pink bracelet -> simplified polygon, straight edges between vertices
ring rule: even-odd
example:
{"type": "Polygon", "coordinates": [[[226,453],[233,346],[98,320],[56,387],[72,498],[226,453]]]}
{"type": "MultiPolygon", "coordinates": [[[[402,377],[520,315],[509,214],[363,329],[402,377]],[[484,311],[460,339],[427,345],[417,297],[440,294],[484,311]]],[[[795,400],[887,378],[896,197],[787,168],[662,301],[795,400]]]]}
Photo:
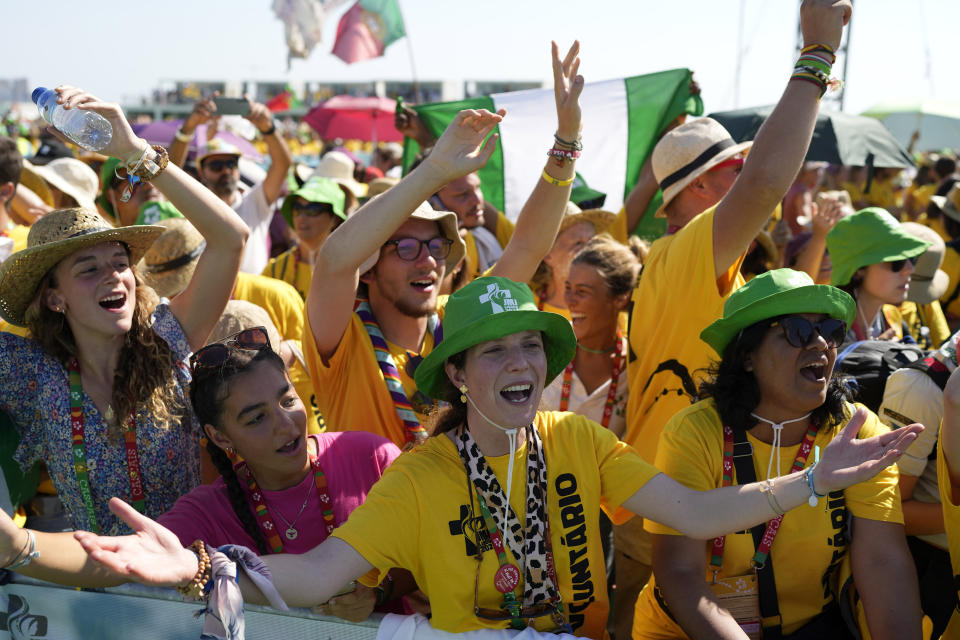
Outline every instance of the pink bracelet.
{"type": "Polygon", "coordinates": [[[580,151],[574,150],[559,149],[555,147],[548,150],[547,154],[550,156],[561,157],[569,159],[578,159],[581,155],[580,151]]]}

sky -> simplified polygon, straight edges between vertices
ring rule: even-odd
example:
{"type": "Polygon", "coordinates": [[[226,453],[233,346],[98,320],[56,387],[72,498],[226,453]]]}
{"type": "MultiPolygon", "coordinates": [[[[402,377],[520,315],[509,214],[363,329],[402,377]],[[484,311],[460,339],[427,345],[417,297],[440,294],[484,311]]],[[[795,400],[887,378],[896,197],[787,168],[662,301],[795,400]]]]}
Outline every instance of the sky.
{"type": "MultiPolygon", "coordinates": [[[[645,0],[489,0],[479,3],[456,0],[399,0],[409,36],[394,43],[383,58],[348,66],[330,54],[338,19],[352,1],[333,11],[324,27],[325,38],[308,60],[295,60],[288,73],[282,23],[272,14],[272,0],[163,0],[156,3],[54,0],[43,4],[43,16],[20,0],[0,0],[7,27],[0,43],[0,78],[26,77],[31,85],[74,84],[112,101],[134,101],[164,81],[183,80],[355,81],[412,79],[412,65],[419,80],[549,80],[550,72],[549,42],[553,38],[565,48],[576,37],[582,42],[581,71],[587,82],[681,67],[691,68],[702,89],[706,112],[775,103],[784,87],[796,56],[798,0],[692,0],[668,2],[645,0]],[[22,13],[21,29],[14,18],[22,13]]],[[[859,0],[854,2],[844,111],[859,113],[886,99],[930,96],[960,102],[960,83],[956,82],[956,25],[960,23],[960,3],[955,0],[859,0]]]]}

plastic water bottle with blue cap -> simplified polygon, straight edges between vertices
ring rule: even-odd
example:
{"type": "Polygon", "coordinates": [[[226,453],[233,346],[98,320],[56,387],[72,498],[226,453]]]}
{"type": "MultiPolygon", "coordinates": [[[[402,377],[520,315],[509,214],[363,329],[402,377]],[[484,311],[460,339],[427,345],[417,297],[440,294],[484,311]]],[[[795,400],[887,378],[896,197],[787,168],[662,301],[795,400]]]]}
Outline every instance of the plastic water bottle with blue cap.
{"type": "Polygon", "coordinates": [[[37,87],[32,93],[32,99],[37,106],[42,118],[79,146],[91,151],[99,151],[108,145],[112,138],[112,125],[102,116],[96,112],[77,109],[64,109],[62,105],[57,104],[58,95],[56,91],[41,87],[37,87]]]}

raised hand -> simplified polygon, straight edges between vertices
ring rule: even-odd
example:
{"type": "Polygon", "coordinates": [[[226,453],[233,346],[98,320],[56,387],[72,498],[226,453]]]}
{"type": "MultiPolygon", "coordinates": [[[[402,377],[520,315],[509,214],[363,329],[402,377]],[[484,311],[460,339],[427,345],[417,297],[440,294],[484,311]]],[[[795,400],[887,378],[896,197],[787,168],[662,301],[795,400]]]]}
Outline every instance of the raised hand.
{"type": "Polygon", "coordinates": [[[259,129],[262,133],[269,130],[274,125],[273,120],[273,114],[264,104],[253,102],[248,96],[244,95],[250,105],[249,113],[245,117],[259,129]]]}
{"type": "Polygon", "coordinates": [[[191,112],[188,116],[184,123],[183,128],[185,132],[192,132],[200,125],[209,123],[212,120],[218,119],[217,108],[213,98],[219,97],[219,92],[215,91],[212,95],[206,97],[196,102],[191,112]]]}
{"type": "Polygon", "coordinates": [[[886,433],[866,439],[856,439],[857,434],[863,425],[867,415],[866,409],[860,408],[848,422],[838,436],[834,438],[826,448],[813,473],[814,484],[818,492],[826,492],[843,489],[869,479],[891,464],[897,461],[924,428],[921,424],[914,424],[886,433]]]}
{"type": "Polygon", "coordinates": [[[119,498],[111,498],[109,508],[133,529],[134,534],[125,536],[102,536],[84,531],[75,531],[74,536],[91,558],[115,573],[127,579],[155,586],[174,586],[187,583],[197,572],[198,562],[193,552],[183,548],[178,538],[170,531],[153,520],[141,514],[119,498]]]}
{"type": "Polygon", "coordinates": [[[482,109],[461,111],[446,129],[425,161],[422,166],[428,166],[444,184],[450,181],[478,170],[484,166],[495,149],[498,135],[494,134],[484,144],[484,140],[502,120],[506,113],[504,108],[495,113],[482,109]]]}
{"type": "Polygon", "coordinates": [[[584,87],[584,78],[578,74],[580,62],[578,55],[580,47],[579,41],[574,41],[563,60],[559,59],[559,50],[556,42],[551,42],[552,52],[554,88],[558,122],[557,136],[565,140],[574,140],[579,137],[581,126],[581,111],[579,103],[579,97],[584,87]]]}
{"type": "Polygon", "coordinates": [[[801,5],[801,29],[803,37],[804,45],[821,44],[831,47],[834,51],[840,46],[843,28],[848,23],[852,13],[852,0],[804,0],[801,5]]]}
{"type": "MultiPolygon", "coordinates": [[[[143,150],[145,142],[135,135],[119,105],[114,103],[105,102],[78,88],[66,85],[61,85],[55,88],[58,95],[58,102],[65,110],[74,108],[93,111],[105,117],[111,124],[113,131],[110,143],[100,151],[104,154],[127,160],[131,154],[143,150]]],[[[70,142],[58,131],[53,127],[48,128],[63,141],[70,142]]]]}

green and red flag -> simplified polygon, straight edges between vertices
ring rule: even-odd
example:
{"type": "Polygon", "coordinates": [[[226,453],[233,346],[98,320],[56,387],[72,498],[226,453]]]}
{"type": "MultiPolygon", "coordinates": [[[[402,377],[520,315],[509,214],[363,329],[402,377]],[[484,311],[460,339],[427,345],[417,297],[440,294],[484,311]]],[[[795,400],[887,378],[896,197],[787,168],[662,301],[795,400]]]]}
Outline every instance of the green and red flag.
{"type": "Polygon", "coordinates": [[[332,53],[348,64],[383,56],[385,48],[405,35],[404,25],[397,0],[360,0],[344,14],[339,23],[332,53]]]}
{"type": "Polygon", "coordinates": [[[303,103],[296,95],[295,91],[287,84],[284,89],[284,91],[266,102],[265,105],[271,112],[281,112],[288,111],[294,108],[302,107],[303,103]]]}

